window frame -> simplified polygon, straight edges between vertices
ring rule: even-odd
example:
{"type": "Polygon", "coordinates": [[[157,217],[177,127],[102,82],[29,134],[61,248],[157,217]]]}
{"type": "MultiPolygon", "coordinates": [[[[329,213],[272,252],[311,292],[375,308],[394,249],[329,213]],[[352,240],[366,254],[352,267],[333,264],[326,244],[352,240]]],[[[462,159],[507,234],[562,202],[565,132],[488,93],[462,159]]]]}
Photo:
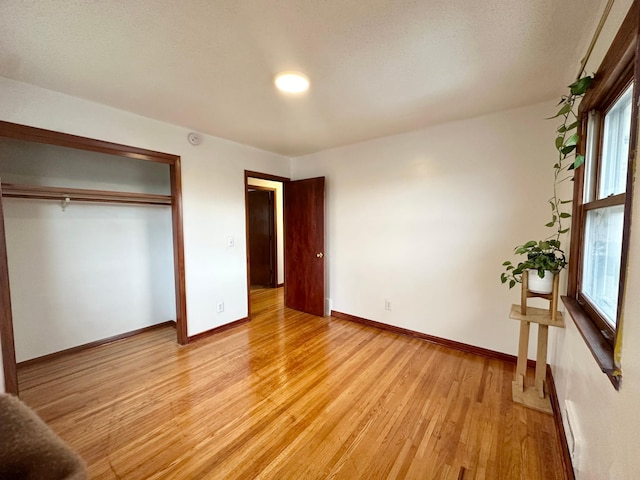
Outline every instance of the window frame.
{"type": "MultiPolygon", "coordinates": [[[[579,205],[579,216],[580,242],[575,252],[572,247],[572,251],[579,256],[579,266],[577,270],[576,299],[592,320],[608,342],[614,346],[618,329],[623,297],[626,266],[627,265],[626,246],[629,237],[628,224],[627,191],[629,187],[629,178],[632,173],[632,153],[634,149],[634,113],[637,117],[637,107],[633,105],[636,87],[635,80],[630,70],[623,77],[611,94],[600,103],[596,103],[588,112],[583,112],[581,120],[584,124],[583,131],[588,131],[587,125],[592,112],[598,112],[596,132],[597,138],[595,143],[596,147],[594,171],[593,184],[595,199],[584,202],[584,181],[580,192],[574,192],[574,203],[579,205]],[[610,324],[585,295],[581,290],[584,260],[586,220],[587,212],[618,205],[622,205],[624,209],[624,215],[621,265],[619,275],[619,288],[616,311],[616,324],[614,329],[610,324]],[[605,117],[626,91],[633,84],[631,123],[629,145],[627,156],[628,166],[625,192],[604,198],[597,198],[602,175],[604,132],[605,117]],[[576,199],[576,193],[580,193],[579,204],[576,199]]],[[[586,172],[585,168],[580,168],[578,173],[583,176],[586,172]]],[[[590,140],[585,133],[585,144],[590,140]]]]}
{"type": "Polygon", "coordinates": [[[614,360],[614,351],[620,331],[619,327],[623,304],[625,283],[628,266],[628,250],[630,235],[631,204],[634,168],[637,144],[638,110],[640,69],[638,47],[638,2],[634,2],[600,66],[596,74],[592,85],[583,98],[579,108],[580,136],[579,153],[585,154],[586,146],[591,140],[587,136],[590,112],[599,112],[598,124],[595,129],[597,139],[593,144],[596,149],[597,166],[592,182],[596,197],[588,202],[584,202],[585,176],[586,164],[576,169],[574,179],[573,204],[568,286],[567,295],[562,299],[602,371],[606,374],[615,388],[619,388],[621,372],[614,360]],[[616,320],[616,328],[612,327],[581,292],[586,216],[587,211],[615,205],[624,205],[622,248],[616,320]],[[599,199],[597,194],[600,178],[605,116],[630,85],[633,85],[631,122],[625,193],[599,199]]]}

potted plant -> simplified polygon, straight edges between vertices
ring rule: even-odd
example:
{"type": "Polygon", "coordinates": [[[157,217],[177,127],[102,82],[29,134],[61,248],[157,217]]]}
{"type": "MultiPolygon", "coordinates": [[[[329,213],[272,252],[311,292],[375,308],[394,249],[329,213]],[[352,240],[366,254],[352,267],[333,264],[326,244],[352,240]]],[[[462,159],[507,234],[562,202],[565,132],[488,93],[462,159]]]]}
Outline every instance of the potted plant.
{"type": "Polygon", "coordinates": [[[559,273],[567,264],[564,252],[561,250],[559,241],[555,239],[550,240],[536,241],[530,241],[522,245],[515,248],[515,253],[525,255],[527,259],[514,266],[511,261],[505,261],[502,265],[506,267],[506,271],[501,274],[501,280],[503,284],[508,282],[511,289],[516,283],[520,283],[523,274],[528,270],[528,288],[531,292],[540,293],[551,293],[552,289],[553,275],[559,273]]]}
{"type": "Polygon", "coordinates": [[[562,97],[559,103],[560,108],[556,115],[550,118],[561,118],[562,122],[556,130],[555,147],[558,152],[558,159],[554,166],[554,174],[553,195],[548,201],[550,205],[552,216],[551,221],[545,225],[551,228],[555,228],[556,232],[547,239],[538,241],[532,240],[516,247],[514,253],[521,255],[526,255],[526,260],[520,262],[515,266],[510,260],[503,263],[505,270],[501,275],[501,283],[508,283],[510,288],[521,282],[523,273],[528,270],[528,290],[537,293],[550,293],[552,289],[553,275],[559,273],[567,264],[565,254],[561,248],[560,236],[568,232],[570,227],[564,227],[563,221],[572,216],[565,210],[572,200],[561,200],[558,195],[558,187],[560,183],[573,179],[573,170],[584,163],[584,155],[578,154],[568,162],[568,157],[574,155],[579,141],[579,136],[577,129],[579,122],[574,109],[577,100],[583,96],[593,81],[593,76],[582,76],[569,86],[569,94],[562,97]]]}

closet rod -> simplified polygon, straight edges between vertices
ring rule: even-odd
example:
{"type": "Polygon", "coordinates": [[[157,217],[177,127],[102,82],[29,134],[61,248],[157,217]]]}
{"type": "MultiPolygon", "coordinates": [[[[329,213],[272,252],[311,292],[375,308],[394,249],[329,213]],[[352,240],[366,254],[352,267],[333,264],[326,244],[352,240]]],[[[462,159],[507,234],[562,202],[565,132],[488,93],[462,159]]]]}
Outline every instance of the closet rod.
{"type": "Polygon", "coordinates": [[[47,186],[2,183],[2,197],[59,200],[63,200],[67,198],[74,201],[93,202],[99,202],[154,205],[171,205],[172,199],[170,195],[162,195],[141,193],[110,191],[86,189],[55,187],[47,186]]]}

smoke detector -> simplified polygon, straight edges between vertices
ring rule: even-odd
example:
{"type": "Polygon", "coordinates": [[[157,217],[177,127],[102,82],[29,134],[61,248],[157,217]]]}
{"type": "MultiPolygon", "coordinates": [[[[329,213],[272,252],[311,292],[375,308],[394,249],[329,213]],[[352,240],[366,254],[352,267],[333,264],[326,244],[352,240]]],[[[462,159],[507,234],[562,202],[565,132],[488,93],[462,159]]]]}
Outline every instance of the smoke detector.
{"type": "Polygon", "coordinates": [[[190,132],[187,136],[188,142],[193,145],[196,146],[200,144],[201,142],[201,137],[198,133],[194,132],[190,132]]]}

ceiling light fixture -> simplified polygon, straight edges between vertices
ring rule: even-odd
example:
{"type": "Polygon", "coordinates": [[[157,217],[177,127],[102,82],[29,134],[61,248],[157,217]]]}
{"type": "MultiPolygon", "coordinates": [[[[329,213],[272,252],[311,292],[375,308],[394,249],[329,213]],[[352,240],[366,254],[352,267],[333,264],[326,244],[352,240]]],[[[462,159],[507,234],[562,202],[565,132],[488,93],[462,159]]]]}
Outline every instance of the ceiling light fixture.
{"type": "Polygon", "coordinates": [[[309,80],[307,76],[299,72],[291,71],[287,71],[278,74],[275,78],[275,86],[281,91],[287,93],[302,93],[309,89],[309,80]]]}

